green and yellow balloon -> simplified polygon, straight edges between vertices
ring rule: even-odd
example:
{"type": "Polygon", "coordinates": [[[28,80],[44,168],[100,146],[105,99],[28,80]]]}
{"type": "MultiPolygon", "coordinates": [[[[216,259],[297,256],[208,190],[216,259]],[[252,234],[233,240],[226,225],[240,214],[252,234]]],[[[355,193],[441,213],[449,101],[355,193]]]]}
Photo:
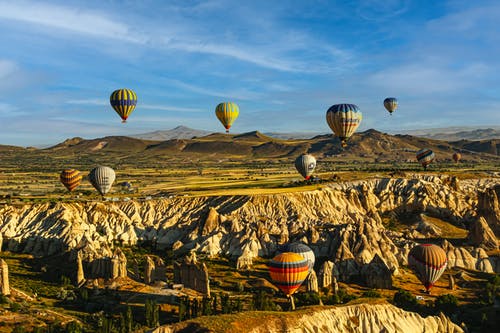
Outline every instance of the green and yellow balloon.
{"type": "Polygon", "coordinates": [[[129,89],[118,89],[113,92],[110,96],[110,103],[113,108],[118,114],[122,119],[122,123],[126,123],[127,119],[134,110],[137,104],[137,95],[133,90],[129,89]]]}
{"type": "Polygon", "coordinates": [[[215,111],[216,116],[226,129],[226,133],[229,133],[229,130],[233,123],[239,115],[239,108],[237,104],[232,102],[224,102],[217,105],[215,111]]]}

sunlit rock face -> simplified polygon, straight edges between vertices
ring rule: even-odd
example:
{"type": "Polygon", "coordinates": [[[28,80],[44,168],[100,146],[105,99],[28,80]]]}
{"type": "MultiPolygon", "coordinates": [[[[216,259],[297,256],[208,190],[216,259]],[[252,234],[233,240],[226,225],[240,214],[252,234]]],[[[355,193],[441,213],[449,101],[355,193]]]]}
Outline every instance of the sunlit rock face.
{"type": "MultiPolygon", "coordinates": [[[[386,229],[381,221],[384,214],[425,214],[451,221],[459,226],[469,226],[480,218],[478,210],[490,217],[500,213],[491,198],[496,180],[462,180],[459,185],[447,176],[415,176],[411,178],[388,178],[330,184],[320,190],[268,195],[181,197],[143,201],[111,202],[66,202],[0,207],[0,230],[5,248],[11,251],[31,253],[37,256],[50,256],[67,250],[84,248],[95,257],[101,255],[113,258],[113,244],[133,245],[146,240],[158,249],[173,249],[175,254],[184,254],[192,250],[214,256],[221,254],[236,259],[243,256],[248,263],[255,257],[270,257],[274,255],[278,245],[290,241],[300,241],[307,244],[321,261],[328,260],[335,264],[340,282],[356,278],[365,279],[362,269],[378,255],[393,274],[398,274],[399,267],[406,264],[408,250],[416,243],[405,238],[404,234],[386,229]],[[482,198],[482,204],[478,205],[478,197],[482,198]]],[[[451,260],[455,265],[488,271],[498,271],[494,260],[490,260],[485,253],[472,253],[473,248],[463,249],[448,249],[451,260]]],[[[491,234],[488,234],[487,243],[491,243],[491,234]]]]}
{"type": "MultiPolygon", "coordinates": [[[[275,313],[271,316],[262,315],[259,321],[253,321],[250,328],[248,322],[238,322],[238,315],[233,315],[227,320],[234,323],[233,327],[244,327],[245,331],[250,333],[279,332],[304,333],[335,333],[340,332],[367,333],[394,332],[417,333],[459,333],[464,332],[462,328],[455,324],[448,318],[442,314],[434,316],[421,317],[418,313],[407,312],[390,304],[360,304],[348,306],[309,309],[302,311],[298,311],[292,314],[287,313],[286,320],[275,313]]],[[[150,332],[157,333],[198,332],[206,332],[203,327],[183,323],[175,325],[160,327],[150,332]]]]}

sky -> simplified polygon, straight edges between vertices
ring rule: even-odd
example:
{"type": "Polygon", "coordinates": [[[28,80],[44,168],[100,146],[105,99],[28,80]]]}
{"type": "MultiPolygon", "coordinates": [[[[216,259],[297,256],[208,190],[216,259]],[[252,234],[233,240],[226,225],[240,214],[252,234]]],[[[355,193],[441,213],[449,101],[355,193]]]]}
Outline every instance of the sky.
{"type": "Polygon", "coordinates": [[[262,132],[330,132],[325,120],[325,112],[332,104],[353,103],[360,108],[363,118],[359,131],[371,128],[392,133],[413,129],[459,126],[499,126],[500,120],[500,1],[365,0],[361,1],[305,0],[259,1],[216,0],[210,1],[170,0],[0,1],[0,144],[35,146],[57,143],[72,137],[96,138],[111,135],[124,135],[171,129],[179,125],[213,131],[225,131],[214,115],[215,106],[222,101],[234,101],[240,106],[240,115],[231,129],[236,133],[258,130],[262,132]],[[133,89],[138,95],[137,107],[125,125],[109,104],[109,94],[119,88],[133,89]],[[383,106],[383,99],[390,96],[398,97],[400,107],[391,117],[383,106]]]}

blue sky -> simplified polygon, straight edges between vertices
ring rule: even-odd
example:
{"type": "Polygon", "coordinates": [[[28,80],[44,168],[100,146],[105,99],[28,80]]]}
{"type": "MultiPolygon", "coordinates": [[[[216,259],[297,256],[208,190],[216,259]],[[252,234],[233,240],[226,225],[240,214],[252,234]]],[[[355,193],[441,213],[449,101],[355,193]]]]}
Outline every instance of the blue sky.
{"type": "Polygon", "coordinates": [[[214,108],[221,101],[231,100],[239,104],[241,111],[232,131],[330,132],[325,120],[326,109],[334,103],[353,103],[359,105],[364,117],[360,130],[371,128],[393,132],[411,129],[454,126],[499,126],[500,120],[500,1],[449,1],[400,0],[336,1],[235,1],[152,0],[136,1],[101,0],[77,1],[0,1],[0,144],[39,145],[55,143],[77,135],[86,138],[132,134],[172,128],[179,125],[208,130],[224,131],[214,115],[214,108]],[[140,102],[126,125],[108,105],[111,91],[124,87],[135,90],[140,102]],[[396,96],[401,106],[391,118],[381,103],[387,96],[396,96]]]}

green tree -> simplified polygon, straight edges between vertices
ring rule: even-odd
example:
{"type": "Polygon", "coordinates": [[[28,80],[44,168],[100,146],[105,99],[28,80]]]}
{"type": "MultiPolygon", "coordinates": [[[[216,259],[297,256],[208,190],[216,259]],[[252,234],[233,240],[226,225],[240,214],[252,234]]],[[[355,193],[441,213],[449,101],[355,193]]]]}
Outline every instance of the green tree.
{"type": "Polygon", "coordinates": [[[434,306],[437,311],[440,311],[448,315],[450,315],[458,310],[458,300],[454,295],[448,294],[444,294],[446,295],[441,295],[437,297],[434,303],[434,306]]]}
{"type": "Polygon", "coordinates": [[[416,311],[418,308],[418,302],[416,298],[410,292],[400,289],[395,294],[393,298],[393,302],[396,306],[408,311],[416,311]]]}

